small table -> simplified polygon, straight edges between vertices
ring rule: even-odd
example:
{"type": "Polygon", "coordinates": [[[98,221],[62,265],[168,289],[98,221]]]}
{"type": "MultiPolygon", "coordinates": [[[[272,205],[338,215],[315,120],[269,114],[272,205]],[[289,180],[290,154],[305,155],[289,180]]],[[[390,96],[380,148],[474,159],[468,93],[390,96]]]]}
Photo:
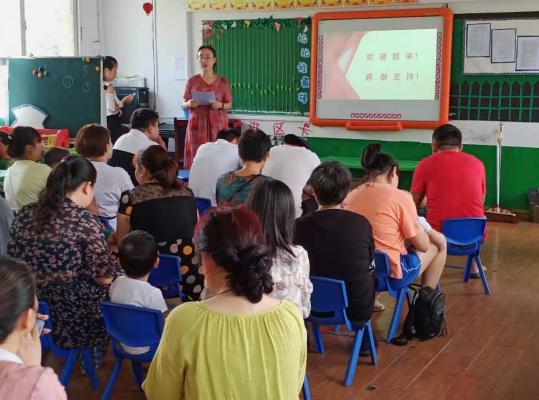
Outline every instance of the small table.
{"type": "MultiPolygon", "coordinates": [[[[337,161],[347,167],[351,169],[357,169],[364,170],[363,166],[361,165],[361,161],[359,157],[333,156],[320,157],[321,162],[331,161],[337,161]]],[[[396,160],[399,165],[400,171],[410,172],[414,171],[419,161],[411,160],[396,160]]]]}

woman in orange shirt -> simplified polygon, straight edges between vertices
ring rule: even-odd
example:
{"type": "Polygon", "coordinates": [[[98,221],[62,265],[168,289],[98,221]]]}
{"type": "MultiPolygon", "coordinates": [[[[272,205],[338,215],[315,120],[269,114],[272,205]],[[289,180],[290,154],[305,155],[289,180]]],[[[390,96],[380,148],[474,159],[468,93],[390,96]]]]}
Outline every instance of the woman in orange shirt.
{"type": "Polygon", "coordinates": [[[390,262],[390,276],[392,280],[392,285],[395,289],[407,286],[414,281],[418,276],[422,274],[422,285],[436,288],[444,267],[446,258],[446,244],[442,235],[431,229],[427,235],[419,220],[414,202],[410,193],[398,189],[399,177],[399,169],[396,160],[391,156],[380,152],[381,148],[380,144],[369,144],[363,153],[361,163],[365,170],[365,182],[350,193],[344,203],[344,208],[362,215],[367,218],[372,227],[376,250],[387,252],[390,262]]]}

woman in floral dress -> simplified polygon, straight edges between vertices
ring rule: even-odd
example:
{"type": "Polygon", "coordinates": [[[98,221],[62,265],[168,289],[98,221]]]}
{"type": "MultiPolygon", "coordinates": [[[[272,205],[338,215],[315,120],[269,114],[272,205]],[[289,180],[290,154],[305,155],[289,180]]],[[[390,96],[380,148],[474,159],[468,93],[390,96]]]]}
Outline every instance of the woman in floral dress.
{"type": "Polygon", "coordinates": [[[46,300],[50,306],[54,328],[52,334],[57,345],[67,348],[76,348],[87,347],[91,348],[96,366],[100,365],[108,345],[108,336],[104,328],[100,306],[100,302],[108,300],[108,287],[120,268],[111,256],[103,232],[103,227],[97,216],[86,210],[94,196],[94,186],[96,179],[96,171],[90,160],[77,156],[70,156],[55,167],[48,178],[45,189],[41,192],[38,202],[24,207],[18,212],[11,228],[11,239],[8,245],[8,255],[25,260],[37,278],[39,300],[46,300]]]}
{"type": "Polygon", "coordinates": [[[129,191],[122,193],[118,213],[118,226],[117,235],[119,241],[132,230],[143,230],[152,234],[158,244],[160,253],[179,256],[181,260],[182,288],[185,300],[199,300],[203,287],[204,278],[199,271],[198,261],[194,251],[192,239],[197,219],[197,211],[195,199],[191,191],[185,187],[183,183],[177,181],[177,175],[178,167],[176,162],[168,157],[168,153],[158,145],[149,147],[137,156],[135,175],[140,185],[129,191]]]}
{"type": "Polygon", "coordinates": [[[187,128],[184,149],[184,157],[183,168],[190,169],[194,157],[199,146],[205,143],[216,140],[219,131],[228,127],[227,111],[232,108],[232,99],[229,82],[223,77],[217,75],[215,71],[216,61],[216,53],[213,47],[204,45],[198,49],[198,59],[201,69],[201,73],[191,77],[188,81],[185,88],[183,108],[190,110],[190,116],[187,128]],[[215,92],[215,101],[208,105],[199,104],[193,97],[193,92],[215,92]]]}

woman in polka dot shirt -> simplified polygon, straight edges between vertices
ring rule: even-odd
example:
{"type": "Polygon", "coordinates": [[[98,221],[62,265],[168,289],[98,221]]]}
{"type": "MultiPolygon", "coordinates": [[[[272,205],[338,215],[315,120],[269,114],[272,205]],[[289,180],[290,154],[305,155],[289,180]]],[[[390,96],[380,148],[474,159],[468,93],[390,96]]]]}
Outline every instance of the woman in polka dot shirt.
{"type": "Polygon", "coordinates": [[[122,193],[118,214],[118,223],[117,234],[119,242],[128,233],[133,230],[144,230],[153,235],[159,246],[160,253],[173,255],[181,257],[182,291],[186,300],[198,300],[202,291],[204,279],[199,272],[198,260],[194,252],[192,237],[198,218],[196,203],[191,191],[185,187],[182,183],[177,181],[177,163],[169,157],[166,150],[156,145],[148,148],[136,156],[136,163],[135,176],[140,185],[132,190],[122,193]]]}

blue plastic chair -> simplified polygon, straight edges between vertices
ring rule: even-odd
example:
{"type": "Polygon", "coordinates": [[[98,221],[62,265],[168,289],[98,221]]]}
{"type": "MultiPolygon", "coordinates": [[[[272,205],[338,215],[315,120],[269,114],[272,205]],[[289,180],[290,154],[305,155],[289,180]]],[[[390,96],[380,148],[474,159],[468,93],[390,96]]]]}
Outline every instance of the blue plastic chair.
{"type": "Polygon", "coordinates": [[[160,341],[164,326],[164,319],[161,311],[140,307],[107,302],[102,302],[101,307],[104,317],[105,329],[112,338],[112,349],[116,360],[109,379],[101,398],[103,400],[108,400],[110,396],[124,360],[126,359],[131,361],[134,375],[138,387],[141,388],[144,378],[140,363],[143,362],[151,362],[160,341]],[[148,352],[139,355],[135,355],[128,353],[121,347],[120,343],[133,347],[149,347],[148,352]]]}
{"type": "Polygon", "coordinates": [[[164,298],[173,298],[180,297],[181,299],[182,294],[179,286],[182,280],[182,276],[180,268],[181,262],[180,257],[171,255],[161,254],[159,257],[159,263],[158,267],[151,270],[148,281],[151,285],[158,288],[162,291],[164,298]]]}
{"type": "Polygon", "coordinates": [[[180,170],[178,170],[177,177],[179,179],[183,181],[184,182],[188,182],[189,180],[189,171],[191,170],[182,169],[180,170]]]}
{"type": "Polygon", "coordinates": [[[377,365],[377,355],[371,321],[369,320],[362,329],[359,329],[350,322],[346,313],[346,309],[348,306],[348,298],[344,281],[321,277],[311,276],[311,280],[313,285],[313,291],[311,297],[311,314],[309,318],[312,327],[316,350],[321,353],[324,352],[324,345],[320,329],[320,325],[344,325],[350,330],[355,332],[354,339],[344,383],[345,387],[351,385],[353,380],[358,361],[360,349],[365,329],[367,332],[368,337],[372,364],[377,365]]]}
{"type": "Polygon", "coordinates": [[[303,400],[311,400],[311,397],[309,385],[308,381],[307,374],[305,374],[303,386],[302,390],[303,394],[303,400]]]}
{"type": "MultiPolygon", "coordinates": [[[[93,390],[97,390],[99,386],[99,382],[96,373],[94,364],[88,348],[84,348],[72,349],[60,347],[55,343],[51,334],[41,336],[42,349],[45,351],[51,350],[54,356],[66,358],[66,362],[60,374],[59,379],[63,386],[67,388],[71,377],[76,360],[80,355],[86,372],[90,380],[93,390]]],[[[42,314],[49,315],[49,319],[45,323],[44,327],[54,331],[54,326],[48,302],[44,301],[39,301],[39,307],[38,312],[42,314]]]]}
{"type": "Polygon", "coordinates": [[[199,213],[199,216],[202,216],[206,211],[208,209],[211,207],[211,200],[206,198],[196,197],[195,199],[197,208],[199,213]]]}
{"type": "Polygon", "coordinates": [[[408,303],[409,305],[411,300],[409,291],[407,287],[399,289],[395,289],[391,287],[391,281],[389,280],[390,274],[390,265],[388,256],[385,252],[375,251],[375,266],[378,279],[378,285],[376,289],[377,292],[388,292],[389,295],[396,298],[396,303],[386,340],[387,343],[390,343],[392,339],[396,336],[396,332],[399,324],[405,299],[408,299],[408,303]]]}
{"type": "Polygon", "coordinates": [[[490,295],[490,291],[485,272],[484,273],[479,254],[484,236],[486,224],[486,218],[465,218],[449,219],[442,222],[442,231],[446,238],[447,242],[447,254],[457,256],[467,256],[467,262],[464,271],[464,282],[468,282],[471,270],[472,262],[474,259],[477,264],[485,295],[490,295]]]}

